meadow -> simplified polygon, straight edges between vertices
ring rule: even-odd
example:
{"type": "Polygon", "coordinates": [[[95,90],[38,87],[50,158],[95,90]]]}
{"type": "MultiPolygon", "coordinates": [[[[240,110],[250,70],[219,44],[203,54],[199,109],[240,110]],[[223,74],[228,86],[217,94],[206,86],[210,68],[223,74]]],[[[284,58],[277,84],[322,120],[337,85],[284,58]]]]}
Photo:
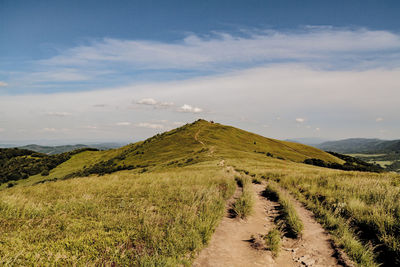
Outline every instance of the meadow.
{"type": "MultiPolygon", "coordinates": [[[[242,195],[234,205],[237,216],[243,218],[250,215],[254,199],[249,192],[251,183],[268,183],[270,192],[289,192],[313,212],[316,218],[331,235],[335,245],[343,249],[352,260],[360,266],[371,266],[400,264],[400,175],[393,173],[374,173],[336,170],[303,164],[305,159],[319,159],[329,163],[343,164],[343,160],[317,149],[303,145],[267,138],[231,127],[199,120],[195,122],[137,143],[120,148],[106,151],[87,151],[76,154],[50,171],[46,176],[39,174],[15,182],[14,187],[8,188],[6,184],[0,185],[0,265],[78,265],[189,266],[200,250],[206,245],[223,215],[227,201],[233,194],[238,186],[242,186],[242,195]],[[120,171],[119,166],[131,166],[129,170],[120,171]],[[233,168],[238,172],[227,171],[233,168]]],[[[292,228],[296,236],[301,236],[301,227],[285,194],[276,195],[286,215],[285,224],[292,228]]],[[[276,230],[268,235],[268,243],[272,251],[279,251],[279,234],[276,230]]]]}
{"type": "Polygon", "coordinates": [[[378,173],[343,171],[297,164],[274,159],[269,162],[253,161],[244,162],[233,158],[229,163],[239,169],[248,170],[250,174],[268,181],[272,181],[290,192],[308,208],[312,211],[320,223],[332,234],[335,244],[339,247],[343,248],[350,258],[360,266],[376,266],[380,264],[384,266],[400,265],[400,175],[393,173],[378,173]]]}
{"type": "Polygon", "coordinates": [[[166,170],[162,172],[153,173],[133,174],[127,171],[108,175],[73,179],[37,185],[11,188],[0,192],[0,265],[22,266],[31,265],[115,265],[166,266],[189,265],[193,257],[209,240],[225,209],[225,202],[234,192],[235,182],[231,175],[223,171],[213,162],[190,167],[166,170]]]}

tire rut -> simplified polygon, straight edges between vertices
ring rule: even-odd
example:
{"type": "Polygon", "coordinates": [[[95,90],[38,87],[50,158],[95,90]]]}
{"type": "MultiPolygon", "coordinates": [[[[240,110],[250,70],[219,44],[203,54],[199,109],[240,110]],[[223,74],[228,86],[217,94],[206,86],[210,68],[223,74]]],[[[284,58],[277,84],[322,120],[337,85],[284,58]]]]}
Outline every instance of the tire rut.
{"type": "MultiPolygon", "coordinates": [[[[194,261],[193,266],[241,266],[239,267],[255,266],[347,266],[339,263],[335,256],[335,250],[332,248],[330,238],[320,224],[315,221],[312,213],[305,208],[296,200],[290,196],[290,199],[304,225],[304,230],[301,239],[294,239],[283,237],[282,242],[282,248],[279,255],[274,258],[271,252],[265,249],[255,249],[252,245],[251,241],[252,237],[265,235],[270,230],[276,227],[275,220],[279,213],[279,204],[268,199],[263,196],[263,192],[265,188],[265,184],[252,184],[255,200],[254,210],[251,216],[244,220],[233,218],[229,212],[235,199],[240,197],[241,191],[238,186],[234,196],[226,207],[226,214],[220,223],[210,241],[208,246],[202,250],[194,261]]],[[[227,167],[232,171],[233,167],[227,167]]]]}

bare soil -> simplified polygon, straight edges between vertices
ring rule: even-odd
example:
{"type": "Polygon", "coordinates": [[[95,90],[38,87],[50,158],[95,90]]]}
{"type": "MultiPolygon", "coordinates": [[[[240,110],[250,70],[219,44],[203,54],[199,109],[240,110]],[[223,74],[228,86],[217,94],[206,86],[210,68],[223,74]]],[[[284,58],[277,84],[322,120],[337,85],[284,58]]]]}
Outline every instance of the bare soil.
{"type": "Polygon", "coordinates": [[[274,221],[279,212],[278,210],[279,204],[266,199],[261,195],[266,185],[253,185],[255,199],[255,203],[253,213],[245,220],[234,218],[229,214],[230,205],[240,196],[241,191],[238,189],[235,194],[233,199],[228,203],[226,216],[222,220],[211,239],[209,245],[201,251],[196,260],[194,261],[193,266],[241,266],[239,267],[249,266],[343,266],[334,255],[337,254],[331,245],[330,237],[325,231],[320,224],[315,221],[313,214],[301,205],[298,201],[291,197],[292,202],[304,225],[302,237],[298,239],[294,239],[283,237],[282,242],[281,250],[278,256],[274,258],[271,252],[265,249],[260,242],[260,236],[267,234],[268,231],[276,227],[274,221]],[[253,240],[257,240],[256,245],[253,240]]]}

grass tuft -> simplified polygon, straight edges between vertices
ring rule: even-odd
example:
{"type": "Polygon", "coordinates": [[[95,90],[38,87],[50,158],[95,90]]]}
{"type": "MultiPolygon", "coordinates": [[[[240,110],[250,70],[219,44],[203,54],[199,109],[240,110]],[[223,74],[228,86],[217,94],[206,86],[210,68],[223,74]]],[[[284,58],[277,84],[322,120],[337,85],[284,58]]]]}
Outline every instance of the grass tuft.
{"type": "Polygon", "coordinates": [[[270,230],[265,237],[265,244],[267,249],[271,251],[274,257],[277,257],[279,253],[280,249],[281,239],[281,233],[278,229],[274,228],[275,229],[270,230]]]}
{"type": "Polygon", "coordinates": [[[235,179],[238,185],[238,186],[242,188],[242,193],[241,195],[236,201],[233,205],[233,210],[236,215],[237,216],[243,219],[249,216],[252,212],[254,204],[254,198],[253,194],[252,185],[249,177],[247,176],[236,176],[235,179]]]}
{"type": "Polygon", "coordinates": [[[279,190],[277,185],[272,182],[269,182],[264,191],[264,195],[274,201],[276,201],[280,204],[281,212],[281,218],[284,225],[284,229],[290,236],[297,237],[301,236],[302,231],[304,226],[296,211],[293,206],[288,197],[284,193],[279,190]]]}

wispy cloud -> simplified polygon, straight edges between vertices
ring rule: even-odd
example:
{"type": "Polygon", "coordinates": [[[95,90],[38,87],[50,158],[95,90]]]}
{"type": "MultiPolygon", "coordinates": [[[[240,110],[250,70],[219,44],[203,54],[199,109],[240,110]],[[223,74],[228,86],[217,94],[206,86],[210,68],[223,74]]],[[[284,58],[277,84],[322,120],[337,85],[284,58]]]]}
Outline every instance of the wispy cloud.
{"type": "Polygon", "coordinates": [[[162,102],[158,101],[153,98],[144,98],[136,102],[136,104],[149,106],[153,106],[155,108],[160,108],[169,109],[172,111],[182,112],[187,113],[199,113],[203,112],[203,109],[198,107],[193,107],[192,105],[186,104],[181,105],[183,106],[178,107],[172,102],[162,102]]]}
{"type": "Polygon", "coordinates": [[[121,126],[130,126],[131,124],[131,122],[118,122],[114,125],[121,126]]]}
{"type": "Polygon", "coordinates": [[[301,123],[305,122],[305,119],[303,118],[296,118],[295,121],[299,123],[301,123]]]}
{"type": "MultiPolygon", "coordinates": [[[[56,56],[34,62],[31,68],[37,70],[33,72],[19,72],[9,82],[25,88],[51,86],[57,85],[58,90],[71,90],[71,86],[78,84],[84,84],[80,90],[84,90],[96,88],[105,84],[112,86],[152,80],[159,80],[184,79],[209,75],[219,75],[234,71],[291,63],[301,64],[318,69],[329,70],[345,70],[354,69],[361,70],[382,68],[389,69],[400,67],[400,35],[392,32],[371,30],[361,28],[353,29],[348,29],[329,27],[307,27],[293,31],[281,31],[265,30],[243,31],[239,34],[233,34],[222,32],[215,32],[203,35],[190,34],[180,40],[173,42],[160,42],[148,40],[126,40],[106,38],[60,51],[56,56]]],[[[171,104],[167,102],[153,104],[145,101],[137,104],[147,104],[157,108],[162,108],[171,104]]]]}
{"type": "Polygon", "coordinates": [[[4,87],[9,85],[5,82],[1,81],[0,81],[0,87],[4,87]]]}
{"type": "Polygon", "coordinates": [[[7,129],[2,135],[3,140],[11,140],[27,138],[48,138],[65,133],[64,138],[109,138],[113,140],[121,140],[142,139],[154,133],[147,125],[138,126],[139,123],[157,124],[164,126],[163,130],[173,126],[173,121],[191,122],[200,117],[210,120],[233,125],[271,137],[286,138],[296,136],[309,136],[313,133],[318,134],[316,127],[328,138],[345,138],[349,136],[373,137],[379,134],[376,124],[371,124],[378,116],[392,122],[384,128],[388,130],[381,138],[397,138],[400,134],[400,122],[398,118],[398,107],[400,76],[400,69],[338,70],[321,70],[298,64],[286,64],[231,72],[223,75],[170,82],[160,82],[109,88],[95,91],[46,94],[18,95],[1,95],[0,100],[1,128],[7,129]],[[152,98],[156,102],[173,101],[176,105],[168,109],[153,108],[153,105],[143,105],[135,102],[146,98],[152,98]],[[73,110],[74,120],[55,120],[50,116],[42,116],[48,112],[65,112],[73,110]],[[46,132],[37,133],[36,129],[50,128],[59,129],[64,127],[72,129],[68,131],[46,132]],[[178,112],[186,104],[187,110],[194,111],[196,107],[205,110],[201,113],[178,112]],[[93,108],[99,103],[107,105],[109,109],[93,108]],[[98,131],[87,129],[86,125],[94,125],[99,127],[98,131]],[[308,119],[303,123],[296,123],[295,118],[308,119]],[[251,118],[253,121],[240,121],[242,117],[251,118]],[[26,133],[20,133],[18,129],[25,129],[26,133]],[[115,131],[118,121],[120,127],[115,131]],[[265,129],[262,125],[271,126],[265,129]],[[132,109],[132,104],[138,108],[132,109]]]}
{"type": "Polygon", "coordinates": [[[137,104],[150,105],[157,105],[158,103],[159,102],[152,98],[145,98],[143,99],[142,99],[138,101],[137,100],[137,104]]]}
{"type": "Polygon", "coordinates": [[[173,107],[176,105],[172,102],[161,102],[154,100],[156,99],[150,98],[144,98],[136,102],[137,104],[144,105],[152,106],[156,108],[168,108],[173,107]]]}
{"type": "Polygon", "coordinates": [[[152,123],[145,122],[141,122],[136,125],[138,127],[146,128],[155,129],[161,129],[165,128],[164,125],[160,124],[152,123]]]}
{"type": "MultiPolygon", "coordinates": [[[[122,40],[105,38],[101,41],[94,42],[89,45],[79,46],[65,51],[61,54],[49,59],[41,61],[42,63],[54,66],[89,66],[96,62],[124,62],[133,66],[137,69],[167,69],[174,68],[178,69],[187,68],[201,69],[212,66],[218,66],[235,63],[249,64],[270,62],[276,60],[327,60],[339,57],[344,59],[350,53],[360,59],[367,53],[373,53],[385,51],[389,52],[398,51],[400,46],[400,37],[393,33],[385,31],[375,31],[364,29],[339,29],[323,27],[310,27],[302,30],[289,32],[267,31],[254,31],[242,32],[242,36],[237,36],[226,33],[215,33],[207,36],[189,35],[180,42],[174,43],[165,43],[150,41],[122,40]]],[[[376,59],[384,55],[373,54],[376,59]]]]}
{"type": "Polygon", "coordinates": [[[48,112],[45,114],[49,116],[62,117],[71,116],[72,114],[68,112],[58,112],[50,111],[52,112],[48,112]]]}
{"type": "Polygon", "coordinates": [[[42,131],[45,132],[54,132],[58,130],[55,128],[51,128],[45,127],[47,128],[43,128],[42,131]]]}
{"type": "Polygon", "coordinates": [[[35,72],[28,74],[25,78],[25,79],[33,82],[67,82],[82,81],[86,81],[91,79],[96,75],[89,75],[88,71],[83,71],[77,68],[63,68],[61,69],[50,70],[44,71],[35,72]]]}

